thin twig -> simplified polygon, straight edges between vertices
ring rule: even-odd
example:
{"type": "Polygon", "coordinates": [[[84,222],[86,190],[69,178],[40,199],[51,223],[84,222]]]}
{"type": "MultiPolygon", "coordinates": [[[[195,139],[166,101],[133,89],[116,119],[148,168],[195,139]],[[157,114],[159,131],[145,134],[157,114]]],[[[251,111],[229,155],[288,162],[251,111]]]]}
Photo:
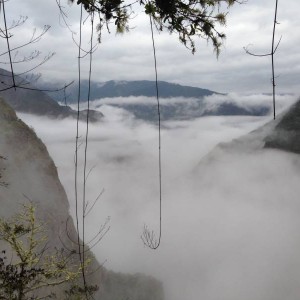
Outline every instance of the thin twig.
{"type": "Polygon", "coordinates": [[[13,85],[14,89],[16,87],[14,73],[12,60],[11,55],[11,51],[10,46],[8,33],[7,26],[6,18],[5,7],[4,1],[2,1],[3,15],[5,30],[5,36],[7,44],[8,53],[9,57],[10,65],[12,76],[13,85]]]}

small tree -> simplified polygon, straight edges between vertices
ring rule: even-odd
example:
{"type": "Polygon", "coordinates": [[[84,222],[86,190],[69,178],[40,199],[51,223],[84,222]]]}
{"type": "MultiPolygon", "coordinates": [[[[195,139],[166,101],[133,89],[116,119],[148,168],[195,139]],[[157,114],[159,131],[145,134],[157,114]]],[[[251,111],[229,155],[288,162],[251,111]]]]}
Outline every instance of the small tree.
{"type": "MultiPolygon", "coordinates": [[[[6,220],[0,219],[0,240],[4,241],[8,249],[3,249],[0,258],[0,299],[18,300],[29,299],[47,299],[55,297],[55,287],[67,284],[72,287],[65,292],[69,299],[81,299],[80,295],[87,293],[77,282],[81,272],[81,267],[76,260],[75,252],[69,252],[63,249],[56,250],[50,255],[47,246],[47,235],[46,237],[44,226],[37,221],[34,206],[31,204],[23,206],[23,211],[10,219],[6,220]],[[11,256],[10,260],[7,256],[11,256]]],[[[98,289],[90,285],[87,292],[91,293],[98,289]]],[[[89,259],[84,262],[89,265],[89,259]]]]}

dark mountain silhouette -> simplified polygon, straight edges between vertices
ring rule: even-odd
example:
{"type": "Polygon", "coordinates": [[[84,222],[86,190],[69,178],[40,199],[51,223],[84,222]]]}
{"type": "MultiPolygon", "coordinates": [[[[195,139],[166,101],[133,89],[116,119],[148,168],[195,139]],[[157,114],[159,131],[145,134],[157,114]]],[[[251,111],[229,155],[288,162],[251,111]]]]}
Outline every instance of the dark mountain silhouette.
{"type": "MultiPolygon", "coordinates": [[[[30,84],[25,80],[19,76],[15,76],[15,84],[25,88],[13,88],[7,89],[12,86],[13,86],[13,82],[12,78],[11,73],[3,69],[0,69],[0,94],[3,99],[13,108],[17,111],[55,118],[64,118],[69,117],[76,118],[78,113],[67,106],[61,106],[48,95],[42,91],[34,90],[30,90],[35,87],[30,84]]],[[[100,120],[103,115],[100,112],[92,111],[90,113],[90,118],[91,122],[100,120]]],[[[80,115],[80,119],[85,120],[87,111],[81,111],[80,115]]]]}
{"type": "MultiPolygon", "coordinates": [[[[112,80],[105,82],[99,82],[91,81],[91,90],[90,99],[93,100],[106,98],[123,97],[135,96],[156,97],[156,85],[155,81],[140,80],[138,81],[116,81],[112,80]]],[[[191,98],[199,98],[219,93],[205,89],[194,87],[180,85],[163,81],[158,81],[159,95],[162,98],[180,97],[191,98]]],[[[78,85],[73,83],[68,89],[68,102],[73,103],[77,102],[77,93],[78,85]]],[[[87,80],[83,80],[80,87],[81,91],[82,99],[87,99],[89,82],[87,80]]],[[[39,87],[48,89],[49,88],[56,89],[59,83],[48,83],[42,82],[38,84],[39,87]]],[[[57,93],[55,97],[59,99],[63,99],[62,93],[57,93]]]]}

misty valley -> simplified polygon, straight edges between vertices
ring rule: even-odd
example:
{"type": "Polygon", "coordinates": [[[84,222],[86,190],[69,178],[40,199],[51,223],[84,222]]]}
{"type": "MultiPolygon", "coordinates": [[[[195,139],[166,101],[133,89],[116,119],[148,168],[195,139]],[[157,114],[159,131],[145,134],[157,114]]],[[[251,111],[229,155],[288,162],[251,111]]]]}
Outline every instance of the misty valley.
{"type": "Polygon", "coordinates": [[[300,19],[295,12],[300,10],[300,1],[292,0],[66,0],[45,1],[29,0],[0,0],[0,230],[0,300],[37,300],[48,299],[71,300],[299,300],[300,290],[300,184],[300,100],[299,87],[300,19]]]}
{"type": "MultiPolygon", "coordinates": [[[[138,119],[130,112],[123,108],[95,102],[91,109],[99,110],[105,116],[100,122],[89,125],[87,199],[92,202],[101,192],[101,197],[89,215],[86,224],[86,233],[92,238],[100,226],[109,219],[110,229],[93,251],[97,259],[106,268],[118,272],[135,274],[142,273],[152,276],[162,282],[166,300],[231,299],[271,300],[297,299],[300,285],[299,234],[299,188],[300,160],[295,151],[281,151],[279,147],[265,148],[265,139],[272,136],[285,112],[276,121],[272,121],[270,116],[209,116],[186,120],[164,121],[162,129],[162,202],[162,242],[158,251],[152,251],[143,245],[141,235],[145,224],[156,232],[159,228],[158,155],[157,124],[138,119]]],[[[32,127],[45,144],[56,165],[59,176],[68,196],[71,214],[75,219],[74,184],[74,141],[76,121],[70,118],[59,120],[18,112],[18,117],[32,127]]],[[[297,99],[285,97],[282,101],[282,110],[297,99]]],[[[80,138],[84,136],[84,122],[80,122],[80,138]]],[[[266,103],[267,96],[261,96],[261,104],[266,103]]],[[[78,152],[83,155],[84,149],[81,145],[78,152]]],[[[83,166],[82,159],[79,163],[79,171],[83,166]]]]}

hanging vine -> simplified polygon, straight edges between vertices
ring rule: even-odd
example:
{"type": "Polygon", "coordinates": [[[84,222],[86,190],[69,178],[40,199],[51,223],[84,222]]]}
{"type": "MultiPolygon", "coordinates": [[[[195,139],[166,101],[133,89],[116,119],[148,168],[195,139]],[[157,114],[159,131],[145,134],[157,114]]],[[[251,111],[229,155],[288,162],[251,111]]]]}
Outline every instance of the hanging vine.
{"type": "Polygon", "coordinates": [[[158,170],[159,192],[159,234],[158,239],[156,239],[154,231],[150,231],[146,225],[144,225],[144,229],[141,238],[144,244],[151,249],[156,250],[160,246],[162,234],[162,176],[161,153],[161,122],[160,103],[159,99],[158,78],[157,63],[156,54],[156,50],[154,38],[153,25],[152,19],[151,15],[149,15],[152,43],[154,62],[156,95],[157,104],[158,122],[158,170]]]}

